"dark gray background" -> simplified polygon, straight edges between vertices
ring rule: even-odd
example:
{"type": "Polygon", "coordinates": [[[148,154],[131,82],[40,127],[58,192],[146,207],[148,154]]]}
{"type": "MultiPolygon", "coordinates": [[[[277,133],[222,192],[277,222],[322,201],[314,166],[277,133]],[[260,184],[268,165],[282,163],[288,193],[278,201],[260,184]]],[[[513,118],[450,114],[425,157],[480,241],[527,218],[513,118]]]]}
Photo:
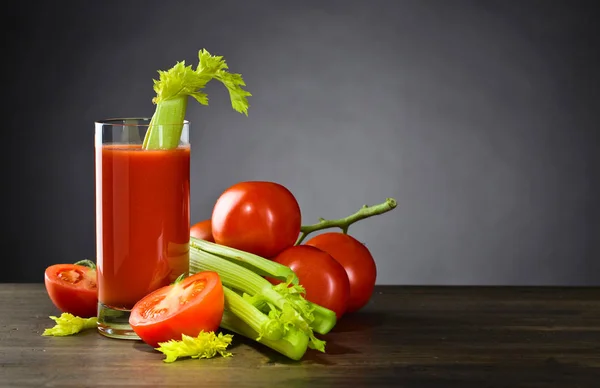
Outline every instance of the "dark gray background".
{"type": "Polygon", "coordinates": [[[378,284],[490,284],[569,285],[600,284],[600,220],[598,216],[599,42],[593,1],[412,1],[97,1],[22,2],[4,9],[4,29],[3,70],[4,201],[7,220],[3,242],[9,249],[2,259],[13,268],[0,272],[0,281],[42,281],[46,265],[94,257],[93,121],[113,116],[151,116],[152,81],[158,69],[168,69],[179,59],[195,64],[200,47],[225,56],[232,71],[242,73],[252,94],[249,118],[235,113],[221,84],[209,84],[209,107],[190,103],[187,117],[192,123],[192,222],[208,218],[214,201],[226,187],[240,180],[273,180],[288,186],[302,206],[304,223],[348,215],[365,203],[374,204],[393,196],[399,203],[397,210],[356,224],[350,231],[368,246],[378,262],[378,284]]]}

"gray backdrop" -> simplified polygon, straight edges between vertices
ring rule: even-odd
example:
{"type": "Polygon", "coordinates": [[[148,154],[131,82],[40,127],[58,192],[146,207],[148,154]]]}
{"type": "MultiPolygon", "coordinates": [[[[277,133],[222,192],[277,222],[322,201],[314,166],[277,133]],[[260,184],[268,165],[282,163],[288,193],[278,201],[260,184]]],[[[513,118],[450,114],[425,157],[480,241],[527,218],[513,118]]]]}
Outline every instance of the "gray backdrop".
{"type": "Polygon", "coordinates": [[[110,117],[152,115],[152,81],[158,69],[168,69],[179,59],[195,64],[199,48],[224,55],[233,71],[242,73],[253,95],[248,118],[232,111],[224,88],[216,83],[208,85],[209,107],[190,103],[187,117],[192,123],[192,222],[208,218],[214,201],[227,186],[242,180],[272,180],[284,184],[298,197],[305,223],[348,215],[364,205],[397,198],[398,209],[355,225],[350,232],[369,247],[378,264],[378,284],[490,284],[569,285],[600,284],[600,219],[597,208],[599,67],[597,18],[591,1],[220,1],[170,1],[22,2],[5,10],[15,25],[5,24],[3,63],[5,144],[3,193],[8,221],[4,241],[9,248],[11,271],[0,271],[0,281],[42,281],[46,265],[94,257],[93,120],[110,117]]]}

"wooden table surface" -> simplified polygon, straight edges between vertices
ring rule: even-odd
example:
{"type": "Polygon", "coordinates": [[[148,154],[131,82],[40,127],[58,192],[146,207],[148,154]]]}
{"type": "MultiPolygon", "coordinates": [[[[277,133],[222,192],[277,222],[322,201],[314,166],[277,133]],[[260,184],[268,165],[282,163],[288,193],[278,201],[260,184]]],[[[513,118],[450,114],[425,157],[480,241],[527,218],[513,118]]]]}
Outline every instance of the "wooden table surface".
{"type": "Polygon", "coordinates": [[[67,387],[105,386],[200,387],[230,387],[245,386],[290,388],[299,387],[481,387],[600,387],[600,288],[391,287],[377,287],[370,304],[362,312],[345,316],[331,333],[324,337],[328,342],[326,355],[310,350],[300,362],[290,361],[267,348],[235,335],[232,350],[234,357],[204,360],[188,359],[164,364],[162,355],[140,342],[104,338],[94,330],[67,337],[42,337],[43,329],[54,324],[47,316],[59,314],[46,295],[43,284],[0,284],[0,387],[46,386],[67,387]]]}

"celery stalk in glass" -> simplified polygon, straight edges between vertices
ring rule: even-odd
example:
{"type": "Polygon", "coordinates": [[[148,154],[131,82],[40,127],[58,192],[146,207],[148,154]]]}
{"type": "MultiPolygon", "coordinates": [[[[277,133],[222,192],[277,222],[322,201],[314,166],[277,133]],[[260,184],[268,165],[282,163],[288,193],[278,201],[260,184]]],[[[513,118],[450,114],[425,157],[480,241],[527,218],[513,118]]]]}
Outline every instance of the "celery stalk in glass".
{"type": "Polygon", "coordinates": [[[201,91],[211,79],[215,79],[224,84],[228,91],[233,109],[238,112],[247,115],[249,105],[247,99],[251,94],[242,88],[246,85],[241,75],[228,72],[228,65],[222,56],[213,56],[207,50],[203,49],[198,52],[199,62],[195,70],[191,65],[186,66],[184,61],[177,62],[172,68],[166,71],[159,70],[159,79],[154,81],[154,90],[156,94],[152,101],[156,107],[143,142],[143,149],[170,149],[177,148],[187,108],[188,97],[192,97],[202,105],[208,105],[208,95],[201,91]]]}

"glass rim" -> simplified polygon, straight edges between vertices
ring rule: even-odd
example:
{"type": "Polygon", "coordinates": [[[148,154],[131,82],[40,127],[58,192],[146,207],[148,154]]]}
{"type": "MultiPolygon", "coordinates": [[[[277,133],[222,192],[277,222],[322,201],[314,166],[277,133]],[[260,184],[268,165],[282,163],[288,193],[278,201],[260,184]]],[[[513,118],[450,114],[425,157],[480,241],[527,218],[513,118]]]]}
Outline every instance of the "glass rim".
{"type": "MultiPolygon", "coordinates": [[[[114,117],[116,118],[111,118],[93,121],[97,125],[117,125],[124,126],[141,127],[148,126],[152,118],[144,117],[114,117]],[[139,122],[133,123],[127,123],[126,120],[136,120],[139,122]]],[[[183,119],[183,126],[188,125],[188,127],[191,121],[183,119]]],[[[163,125],[182,125],[179,123],[177,124],[160,124],[163,125]]]]}

